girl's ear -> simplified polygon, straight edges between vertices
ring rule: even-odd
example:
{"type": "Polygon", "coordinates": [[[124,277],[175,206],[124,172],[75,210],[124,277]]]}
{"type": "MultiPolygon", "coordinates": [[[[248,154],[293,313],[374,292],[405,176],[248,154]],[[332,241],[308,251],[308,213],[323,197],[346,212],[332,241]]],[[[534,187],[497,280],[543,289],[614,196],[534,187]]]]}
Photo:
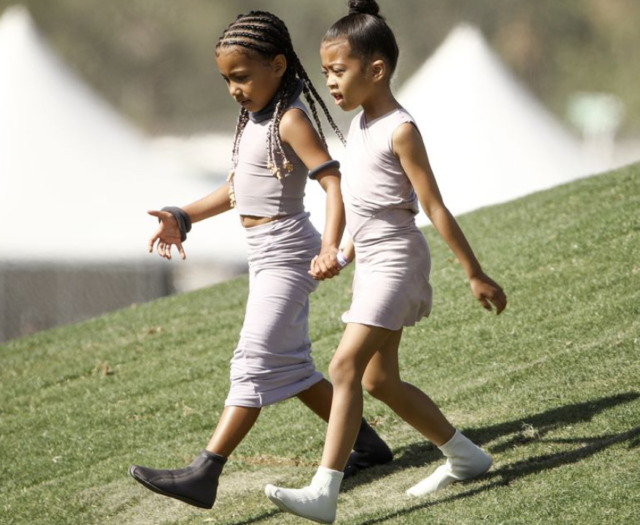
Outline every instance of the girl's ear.
{"type": "Polygon", "coordinates": [[[371,69],[372,81],[377,82],[385,78],[387,74],[387,70],[385,62],[382,60],[376,60],[371,63],[371,69]]]}
{"type": "Polygon", "coordinates": [[[271,62],[271,66],[274,72],[277,77],[282,77],[286,71],[287,67],[287,60],[285,56],[279,53],[271,62]]]}

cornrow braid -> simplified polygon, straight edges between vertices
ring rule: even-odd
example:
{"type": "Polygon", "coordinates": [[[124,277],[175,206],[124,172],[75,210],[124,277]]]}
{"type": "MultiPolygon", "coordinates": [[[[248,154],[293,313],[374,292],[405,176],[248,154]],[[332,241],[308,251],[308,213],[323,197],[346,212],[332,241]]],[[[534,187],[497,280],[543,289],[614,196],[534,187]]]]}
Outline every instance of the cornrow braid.
{"type": "MultiPolygon", "coordinates": [[[[217,53],[222,48],[235,46],[243,48],[250,54],[271,59],[281,53],[287,60],[287,70],[284,76],[278,93],[274,111],[267,132],[267,166],[273,175],[280,179],[284,176],[281,167],[287,172],[293,171],[293,166],[287,158],[279,131],[281,120],[296,89],[297,79],[302,82],[302,91],[311,111],[323,145],[327,145],[317,108],[319,103],[328,122],[343,144],[346,144],[345,138],[330,114],[326,105],[318,93],[294,50],[289,31],[281,19],[267,11],[251,11],[245,15],[240,15],[226,28],[216,44],[217,53]]],[[[240,139],[249,119],[249,111],[241,107],[235,131],[232,154],[232,168],[228,176],[231,207],[235,207],[234,177],[238,162],[240,139]]]]}
{"type": "MultiPolygon", "coordinates": [[[[239,23],[234,26],[234,32],[242,30],[249,31],[253,32],[256,39],[260,39],[260,35],[264,33],[268,34],[271,38],[277,39],[282,38],[283,34],[273,28],[263,25],[256,24],[252,23],[246,23],[246,19],[243,23],[239,23]]],[[[270,42],[266,37],[263,41],[270,42]]]]}

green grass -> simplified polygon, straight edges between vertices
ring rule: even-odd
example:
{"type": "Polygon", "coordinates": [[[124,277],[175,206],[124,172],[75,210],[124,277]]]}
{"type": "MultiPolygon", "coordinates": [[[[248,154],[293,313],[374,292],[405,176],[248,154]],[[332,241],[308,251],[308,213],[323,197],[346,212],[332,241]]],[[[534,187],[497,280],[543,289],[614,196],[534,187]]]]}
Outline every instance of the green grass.
{"type": "MultiPolygon", "coordinates": [[[[435,301],[433,316],[405,332],[401,353],[404,378],[427,391],[456,425],[495,455],[495,468],[481,480],[452,486],[434,498],[408,500],[403,491],[429,473],[441,461],[438,452],[379,402],[367,397],[364,411],[396,453],[396,461],[345,483],[339,510],[340,524],[633,524],[640,514],[640,166],[636,165],[463,216],[459,219],[487,272],[503,285],[509,296],[509,308],[499,317],[487,314],[473,300],[461,269],[433,229],[425,230],[433,250],[435,301]]],[[[241,278],[204,290],[133,307],[74,326],[58,328],[0,346],[0,524],[59,525],[225,524],[231,525],[304,523],[275,509],[262,494],[266,481],[296,486],[308,480],[321,453],[325,426],[294,399],[268,408],[226,467],[215,509],[205,512],[148,492],[128,477],[126,468],[133,463],[169,468],[183,465],[204,447],[218,418],[228,387],[228,365],[242,321],[248,279],[241,278]]],[[[322,285],[312,300],[311,328],[317,365],[325,370],[342,331],[340,315],[349,303],[350,274],[322,285]]]]}

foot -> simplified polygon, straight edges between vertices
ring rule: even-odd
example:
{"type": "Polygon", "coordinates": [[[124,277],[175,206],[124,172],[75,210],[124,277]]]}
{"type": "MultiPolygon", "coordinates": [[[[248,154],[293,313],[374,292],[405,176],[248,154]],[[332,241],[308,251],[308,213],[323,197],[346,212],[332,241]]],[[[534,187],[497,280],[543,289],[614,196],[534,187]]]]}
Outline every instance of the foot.
{"type": "Polygon", "coordinates": [[[432,474],[408,490],[407,495],[418,497],[437,492],[457,481],[469,480],[480,476],[488,471],[493,463],[493,458],[457,431],[453,438],[441,448],[448,457],[446,463],[437,468],[432,474]]]}
{"type": "Polygon", "coordinates": [[[283,511],[323,524],[331,524],[336,520],[337,506],[337,500],[341,481],[344,473],[319,467],[319,468],[310,485],[301,489],[286,489],[270,485],[265,486],[265,493],[270,500],[283,511]]]}
{"type": "Polygon", "coordinates": [[[349,457],[344,472],[344,479],[351,477],[361,471],[372,467],[390,462],[393,458],[393,453],[387,445],[367,422],[363,419],[359,433],[354,446],[354,450],[349,457]]]}
{"type": "Polygon", "coordinates": [[[226,459],[217,455],[204,450],[187,468],[175,470],[159,470],[138,466],[131,466],[128,473],[137,481],[150,490],[159,494],[176,499],[196,507],[210,509],[214,504],[217,492],[218,480],[226,459]]]}

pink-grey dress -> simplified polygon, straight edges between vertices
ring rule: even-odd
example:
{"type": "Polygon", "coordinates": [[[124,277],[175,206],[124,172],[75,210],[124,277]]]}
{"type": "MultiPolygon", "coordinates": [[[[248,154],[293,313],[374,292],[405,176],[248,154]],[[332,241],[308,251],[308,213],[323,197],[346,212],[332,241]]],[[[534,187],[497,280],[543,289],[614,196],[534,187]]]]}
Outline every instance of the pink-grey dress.
{"type": "MultiPolygon", "coordinates": [[[[294,166],[294,170],[280,181],[267,169],[267,132],[269,118],[249,121],[241,138],[234,181],[237,211],[241,214],[264,217],[284,217],[262,225],[245,229],[249,252],[250,288],[245,317],[237,346],[232,357],[230,371],[231,386],[225,406],[262,407],[296,395],[317,383],[324,377],[314,366],[308,332],[309,296],[318,285],[308,274],[311,259],[320,252],[321,237],[309,220],[309,213],[304,211],[303,200],[308,171],[293,151],[285,145],[288,159],[294,166]]],[[[304,105],[297,98],[290,106],[306,111],[304,105]]]]}
{"type": "Polygon", "coordinates": [[[418,212],[418,200],[411,184],[398,159],[393,153],[392,136],[398,126],[407,123],[415,124],[411,116],[403,109],[397,109],[367,123],[363,111],[354,117],[348,134],[346,161],[343,165],[342,189],[346,211],[347,227],[356,248],[356,266],[353,287],[353,298],[349,310],[343,314],[342,321],[398,330],[405,326],[411,326],[431,313],[433,291],[429,281],[431,261],[429,247],[424,236],[415,223],[415,216],[418,212]]]}

